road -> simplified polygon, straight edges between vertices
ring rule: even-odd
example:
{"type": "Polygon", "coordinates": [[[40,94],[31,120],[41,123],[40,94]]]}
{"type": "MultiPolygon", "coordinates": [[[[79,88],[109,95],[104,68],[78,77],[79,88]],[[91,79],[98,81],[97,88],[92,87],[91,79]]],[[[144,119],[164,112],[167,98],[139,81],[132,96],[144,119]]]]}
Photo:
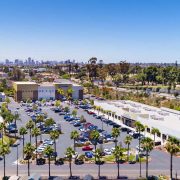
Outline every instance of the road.
{"type": "MultiPolygon", "coordinates": [[[[73,145],[73,140],[70,140],[70,134],[72,130],[78,129],[73,126],[68,123],[69,122],[64,121],[63,116],[60,116],[52,111],[49,107],[43,107],[43,112],[47,112],[48,116],[53,118],[57,122],[61,124],[63,133],[60,137],[57,143],[57,149],[59,157],[63,157],[65,152],[66,148],[73,145]]],[[[157,175],[162,174],[169,175],[170,157],[168,153],[157,150],[153,150],[150,154],[151,158],[149,165],[149,175],[157,175]]],[[[85,164],[80,166],[74,164],[72,168],[74,175],[78,175],[83,176],[87,174],[90,174],[97,177],[97,166],[93,164],[85,164]]],[[[139,164],[137,163],[132,165],[128,164],[124,164],[120,165],[120,171],[121,175],[131,177],[138,177],[139,173],[139,164]]],[[[7,175],[16,175],[16,148],[11,148],[11,154],[7,155],[6,159],[7,175]]],[[[101,174],[112,177],[116,177],[117,169],[116,164],[104,164],[101,168],[101,174]]],[[[61,166],[56,166],[52,164],[51,167],[52,171],[52,175],[68,176],[69,172],[69,167],[67,163],[61,166]]],[[[102,125],[101,121],[100,121],[89,115],[82,109],[78,109],[78,116],[82,115],[86,118],[87,122],[90,122],[100,127],[100,129],[102,125]]],[[[31,163],[31,173],[37,173],[43,175],[48,175],[48,165],[41,166],[33,165],[31,163]]],[[[24,126],[29,119],[24,110],[20,107],[19,113],[22,121],[18,121],[17,124],[18,127],[24,126]]],[[[180,174],[180,158],[174,157],[173,161],[173,165],[174,169],[173,174],[175,175],[176,172],[180,174]]],[[[19,165],[19,175],[27,175],[27,165],[19,165]]],[[[16,111],[14,110],[20,105],[12,100],[12,101],[9,107],[12,111],[16,111]]],[[[124,137],[127,135],[125,132],[121,132],[121,134],[118,140],[125,146],[123,142],[124,137]]],[[[112,127],[104,124],[104,129],[111,133],[112,127]]],[[[0,173],[2,176],[3,170],[3,159],[0,162],[0,173]]],[[[19,151],[20,159],[22,156],[22,141],[19,147],[19,151]]],[[[145,176],[145,162],[142,165],[142,175],[145,176]]],[[[131,146],[131,147],[135,147],[137,144],[137,140],[133,140],[131,146]]],[[[115,145],[112,143],[102,146],[110,148],[115,145]]],[[[25,142],[29,142],[29,135],[25,135],[25,142]]],[[[48,135],[43,135],[43,138],[48,138],[48,135]]],[[[63,103],[63,106],[66,106],[68,104],[63,103]]],[[[81,152],[80,148],[76,151],[81,152]]],[[[71,106],[71,111],[73,108],[71,106]]],[[[34,137],[32,140],[34,141],[34,137]]]]}

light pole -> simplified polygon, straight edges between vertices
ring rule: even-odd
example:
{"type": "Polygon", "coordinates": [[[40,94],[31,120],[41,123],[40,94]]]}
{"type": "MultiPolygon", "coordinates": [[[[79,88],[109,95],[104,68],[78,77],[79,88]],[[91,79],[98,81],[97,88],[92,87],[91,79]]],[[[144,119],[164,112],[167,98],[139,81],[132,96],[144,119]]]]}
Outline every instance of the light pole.
{"type": "Polygon", "coordinates": [[[18,177],[19,171],[18,163],[19,155],[19,147],[18,149],[19,143],[17,143],[17,166],[16,173],[18,177]]]}

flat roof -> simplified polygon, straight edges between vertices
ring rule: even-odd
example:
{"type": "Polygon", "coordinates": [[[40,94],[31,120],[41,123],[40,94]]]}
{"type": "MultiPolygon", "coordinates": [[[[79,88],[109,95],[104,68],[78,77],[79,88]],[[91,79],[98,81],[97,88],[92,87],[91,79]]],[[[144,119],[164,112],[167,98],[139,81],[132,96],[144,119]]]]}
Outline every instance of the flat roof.
{"type": "Polygon", "coordinates": [[[174,136],[180,139],[180,114],[176,111],[171,111],[171,109],[165,108],[159,108],[139,103],[127,100],[121,101],[99,101],[95,100],[94,103],[95,105],[100,106],[104,109],[113,111],[116,115],[125,117],[131,119],[135,121],[139,121],[143,124],[149,126],[150,128],[154,127],[159,129],[161,133],[172,136],[174,136]]]}
{"type": "Polygon", "coordinates": [[[17,84],[38,84],[36,82],[24,81],[17,81],[13,83],[17,84]]]}

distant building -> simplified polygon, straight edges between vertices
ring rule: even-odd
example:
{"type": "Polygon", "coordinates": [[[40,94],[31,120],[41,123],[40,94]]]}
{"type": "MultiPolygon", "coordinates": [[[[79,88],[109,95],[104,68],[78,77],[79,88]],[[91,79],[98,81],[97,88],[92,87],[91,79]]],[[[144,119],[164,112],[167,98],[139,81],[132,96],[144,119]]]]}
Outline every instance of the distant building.
{"type": "Polygon", "coordinates": [[[0,92],[0,102],[4,102],[6,98],[6,96],[4,92],[0,92]]]}
{"type": "Polygon", "coordinates": [[[19,102],[20,101],[25,101],[29,99],[32,100],[37,100],[38,98],[38,84],[34,82],[14,82],[13,87],[15,91],[14,99],[19,102]]]}
{"type": "Polygon", "coordinates": [[[40,100],[44,99],[49,100],[61,99],[63,97],[62,95],[58,93],[58,89],[60,88],[64,90],[65,93],[69,88],[72,88],[73,91],[72,96],[73,99],[83,99],[83,88],[82,86],[64,82],[65,83],[46,83],[38,84],[34,82],[14,82],[13,87],[15,92],[14,99],[19,102],[21,101],[25,101],[29,99],[32,100],[40,100]]]}
{"type": "Polygon", "coordinates": [[[55,100],[55,88],[54,84],[50,83],[42,83],[44,84],[40,84],[38,87],[38,99],[40,100],[44,99],[51,100],[55,100]]]}

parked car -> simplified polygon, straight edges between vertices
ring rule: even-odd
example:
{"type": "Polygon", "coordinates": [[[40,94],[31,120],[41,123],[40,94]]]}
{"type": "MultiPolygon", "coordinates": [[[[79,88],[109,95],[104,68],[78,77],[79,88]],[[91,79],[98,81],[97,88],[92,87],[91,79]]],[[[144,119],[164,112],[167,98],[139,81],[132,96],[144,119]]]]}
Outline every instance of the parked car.
{"type": "Polygon", "coordinates": [[[82,149],[84,151],[92,151],[93,149],[93,147],[89,146],[83,146],[82,149]]]}
{"type": "Polygon", "coordinates": [[[88,158],[92,158],[93,157],[93,153],[91,152],[85,152],[85,156],[88,158]]]}

